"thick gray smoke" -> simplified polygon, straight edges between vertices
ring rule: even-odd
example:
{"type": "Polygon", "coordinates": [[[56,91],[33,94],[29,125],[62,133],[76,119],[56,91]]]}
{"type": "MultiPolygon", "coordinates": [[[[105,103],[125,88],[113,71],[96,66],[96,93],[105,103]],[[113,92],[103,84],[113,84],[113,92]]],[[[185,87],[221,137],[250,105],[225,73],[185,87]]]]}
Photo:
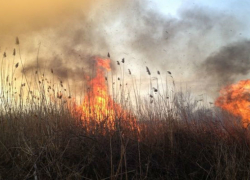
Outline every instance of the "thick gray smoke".
{"type": "Polygon", "coordinates": [[[215,53],[210,55],[205,61],[201,63],[201,67],[202,73],[205,78],[206,79],[212,82],[212,81],[219,84],[220,86],[229,84],[234,82],[237,78],[238,77],[242,75],[247,75],[250,71],[250,41],[244,40],[246,41],[242,41],[230,44],[224,47],[222,47],[219,51],[215,53]]]}
{"type": "Polygon", "coordinates": [[[145,7],[137,3],[137,8],[133,9],[129,13],[123,20],[131,37],[130,42],[131,51],[136,52],[142,64],[146,64],[150,69],[153,68],[156,75],[156,69],[160,69],[164,73],[171,71],[177,82],[182,82],[193,88],[191,90],[200,93],[206,93],[211,96],[215,97],[220,88],[228,83],[232,83],[242,75],[247,75],[249,72],[249,66],[250,48],[249,43],[242,34],[247,31],[248,27],[242,20],[228,13],[202,7],[184,8],[180,9],[178,17],[164,16],[145,7]]]}
{"type": "MultiPolygon", "coordinates": [[[[40,49],[38,60],[38,68],[48,70],[53,69],[54,73],[60,80],[65,81],[71,80],[76,82],[83,81],[89,76],[91,71],[94,67],[94,60],[97,56],[106,58],[109,50],[109,44],[106,39],[105,34],[99,32],[99,30],[96,26],[96,24],[88,20],[82,15],[76,19],[72,19],[65,22],[60,26],[55,28],[50,29],[46,29],[36,32],[36,38],[40,40],[41,45],[40,48],[37,46],[33,46],[29,43],[23,50],[29,50],[29,52],[36,52],[38,48],[40,49]],[[46,38],[44,38],[44,34],[46,34],[46,38]]],[[[37,60],[33,58],[26,63],[25,68],[25,72],[28,73],[37,68],[37,60]]],[[[30,43],[33,40],[29,39],[30,43]]]]}
{"type": "Polygon", "coordinates": [[[225,84],[235,80],[238,75],[245,75],[248,73],[249,49],[249,42],[244,40],[242,33],[248,30],[244,22],[230,14],[203,7],[195,6],[191,8],[182,7],[179,11],[176,17],[169,16],[161,14],[150,7],[150,3],[145,1],[121,0],[116,1],[112,0],[107,0],[103,1],[97,1],[87,13],[79,12],[64,20],[60,19],[60,23],[42,28],[26,35],[24,33],[20,39],[27,42],[22,45],[22,52],[28,56],[27,54],[32,54],[27,59],[25,63],[26,73],[37,67],[37,62],[35,57],[38,47],[37,43],[41,43],[39,58],[39,67],[50,69],[54,69],[55,74],[62,80],[80,81],[84,81],[85,77],[93,66],[93,57],[98,56],[105,57],[109,51],[113,60],[113,71],[116,66],[115,62],[124,58],[126,59],[126,67],[142,76],[147,75],[145,68],[147,65],[154,76],[159,69],[163,75],[170,71],[177,82],[189,83],[196,91],[204,91],[199,87],[208,87],[201,84],[225,84]]]}

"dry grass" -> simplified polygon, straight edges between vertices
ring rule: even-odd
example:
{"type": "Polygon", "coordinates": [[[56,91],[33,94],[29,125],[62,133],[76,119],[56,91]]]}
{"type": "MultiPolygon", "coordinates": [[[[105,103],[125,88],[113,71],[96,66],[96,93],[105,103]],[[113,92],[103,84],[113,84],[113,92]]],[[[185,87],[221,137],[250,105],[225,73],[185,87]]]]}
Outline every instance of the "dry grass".
{"type": "MultiPolygon", "coordinates": [[[[162,92],[158,86],[157,91],[151,87],[153,92],[149,98],[143,98],[139,95],[136,83],[133,84],[135,99],[135,112],[140,130],[139,134],[135,129],[122,129],[119,122],[125,119],[116,118],[118,126],[113,130],[102,133],[102,126],[97,125],[94,131],[89,131],[81,118],[72,115],[73,106],[69,106],[69,94],[64,92],[62,82],[55,83],[47,79],[39,70],[35,70],[31,85],[30,81],[17,63],[22,64],[21,59],[15,60],[16,50],[10,65],[3,62],[9,55],[3,54],[2,66],[13,70],[10,74],[2,70],[1,79],[0,149],[0,179],[33,179],[37,180],[44,179],[151,179],[250,179],[250,130],[242,127],[238,119],[224,112],[211,110],[188,98],[184,94],[166,90],[162,92]],[[15,82],[15,74],[22,71],[21,83],[15,82]]],[[[131,102],[124,102],[126,89],[121,89],[115,95],[127,109],[132,107],[131,102]]],[[[124,73],[119,81],[124,86],[124,73]]],[[[50,73],[54,76],[54,72],[50,69],[50,73]]],[[[149,74],[149,69],[145,68],[149,74]]]]}

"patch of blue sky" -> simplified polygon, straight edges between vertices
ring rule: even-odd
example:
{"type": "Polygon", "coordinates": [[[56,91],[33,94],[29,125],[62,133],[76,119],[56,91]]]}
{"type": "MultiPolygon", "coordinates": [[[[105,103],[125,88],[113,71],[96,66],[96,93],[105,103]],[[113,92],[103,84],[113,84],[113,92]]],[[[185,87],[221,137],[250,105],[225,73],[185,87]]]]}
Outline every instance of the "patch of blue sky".
{"type": "Polygon", "coordinates": [[[240,20],[245,22],[246,29],[242,31],[242,36],[249,38],[250,38],[250,21],[248,21],[248,17],[250,13],[250,0],[198,0],[149,0],[149,5],[150,7],[155,9],[156,10],[160,13],[167,16],[173,16],[177,18],[178,18],[178,12],[184,9],[188,8],[189,9],[202,7],[200,8],[206,8],[215,10],[223,13],[232,15],[240,20]]]}

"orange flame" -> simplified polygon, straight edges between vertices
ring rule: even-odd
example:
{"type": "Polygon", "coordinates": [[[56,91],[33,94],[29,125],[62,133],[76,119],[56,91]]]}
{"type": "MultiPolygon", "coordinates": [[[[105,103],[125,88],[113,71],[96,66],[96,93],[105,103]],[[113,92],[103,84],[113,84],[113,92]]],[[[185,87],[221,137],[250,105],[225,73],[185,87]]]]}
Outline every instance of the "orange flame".
{"type": "Polygon", "coordinates": [[[77,108],[78,115],[80,112],[81,119],[85,124],[89,132],[92,131],[97,130],[97,128],[104,133],[110,131],[117,129],[118,127],[127,128],[134,130],[138,130],[136,123],[136,118],[132,114],[121,108],[121,106],[112,100],[112,99],[108,92],[107,83],[107,78],[105,78],[105,72],[111,70],[110,65],[110,60],[106,59],[96,58],[96,74],[94,78],[88,81],[89,87],[87,93],[84,98],[83,104],[79,105],[81,106],[77,108]]]}
{"type": "Polygon", "coordinates": [[[242,80],[235,84],[230,85],[220,90],[220,97],[215,101],[215,105],[220,107],[225,110],[234,115],[242,118],[242,122],[244,127],[247,127],[250,121],[250,80],[242,80]]]}

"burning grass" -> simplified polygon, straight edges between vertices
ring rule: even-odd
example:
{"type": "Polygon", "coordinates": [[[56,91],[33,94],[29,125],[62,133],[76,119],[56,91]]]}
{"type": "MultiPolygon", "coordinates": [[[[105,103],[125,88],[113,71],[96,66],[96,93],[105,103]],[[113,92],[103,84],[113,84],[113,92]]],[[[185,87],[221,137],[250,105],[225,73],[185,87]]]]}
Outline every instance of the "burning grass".
{"type": "MultiPolygon", "coordinates": [[[[250,175],[250,131],[246,126],[242,126],[241,118],[215,108],[214,109],[199,105],[199,101],[194,101],[183,93],[173,91],[161,90],[157,82],[157,87],[150,87],[152,91],[149,97],[144,98],[139,95],[136,83],[133,87],[135,94],[135,105],[132,105],[131,100],[126,94],[124,75],[118,80],[121,84],[119,94],[113,94],[108,90],[109,79],[105,77],[105,72],[110,69],[109,64],[110,59],[95,59],[95,65],[96,72],[94,76],[89,78],[86,93],[81,103],[77,103],[61,81],[55,82],[42,73],[40,69],[35,70],[30,82],[18,63],[22,64],[21,59],[13,59],[10,65],[3,63],[8,54],[4,53],[2,67],[9,66],[12,70],[10,74],[2,70],[1,79],[0,149],[0,179],[231,179],[248,179],[250,175]],[[20,83],[15,80],[17,71],[22,71],[23,78],[20,83]]],[[[50,77],[54,78],[54,71],[50,69],[50,77]]],[[[151,72],[147,66],[146,71],[151,77],[151,72]]],[[[122,63],[126,63],[123,58],[122,63]]],[[[157,74],[161,76],[159,70],[157,74]]],[[[131,75],[131,71],[127,72],[131,75]]]]}
{"type": "Polygon", "coordinates": [[[80,116],[81,119],[88,131],[94,131],[97,126],[102,127],[98,130],[104,133],[108,131],[113,131],[117,129],[117,126],[120,127],[140,132],[136,124],[136,119],[134,115],[130,112],[122,108],[119,104],[115,102],[109,94],[107,84],[106,85],[107,78],[105,78],[105,71],[110,71],[110,59],[105,59],[97,58],[95,59],[96,75],[92,79],[87,82],[89,87],[87,93],[84,98],[83,103],[79,105],[74,104],[73,116],[78,117],[80,116]],[[120,119],[119,124],[117,124],[116,119],[120,119]]]}
{"type": "Polygon", "coordinates": [[[216,105],[229,112],[236,116],[238,116],[243,119],[242,120],[244,127],[248,127],[250,119],[250,80],[242,80],[237,83],[223,88],[220,92],[221,96],[215,101],[216,105]]]}

